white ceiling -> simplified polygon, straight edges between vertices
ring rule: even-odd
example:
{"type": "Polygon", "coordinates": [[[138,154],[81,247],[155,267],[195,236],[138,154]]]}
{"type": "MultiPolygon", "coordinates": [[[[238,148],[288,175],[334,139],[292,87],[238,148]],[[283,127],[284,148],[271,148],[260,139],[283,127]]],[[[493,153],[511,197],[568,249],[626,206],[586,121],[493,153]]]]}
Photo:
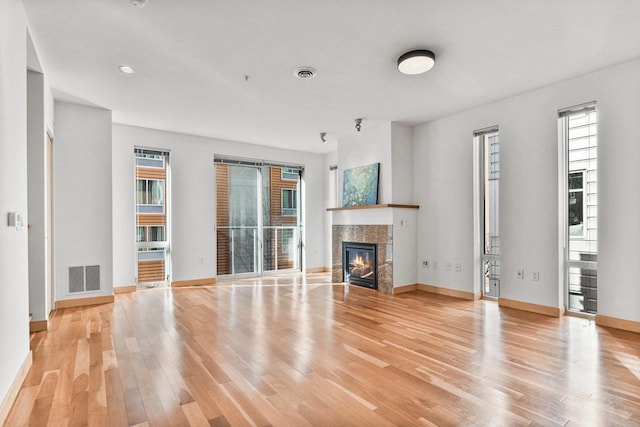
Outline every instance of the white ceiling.
{"type": "Polygon", "coordinates": [[[307,151],[328,152],[336,149],[336,138],[354,132],[354,118],[364,117],[363,127],[387,121],[416,124],[640,57],[640,0],[320,0],[151,0],[143,10],[133,7],[128,0],[23,0],[33,40],[41,63],[58,99],[79,100],[113,110],[114,122],[307,151]],[[435,69],[418,77],[402,75],[396,69],[397,56],[414,48],[427,48],[437,53],[435,69]],[[319,75],[310,81],[294,77],[294,69],[305,64],[316,68],[319,75]],[[137,69],[136,75],[123,75],[117,68],[124,63],[137,69]],[[318,135],[327,131],[329,143],[322,145],[318,135]]]}

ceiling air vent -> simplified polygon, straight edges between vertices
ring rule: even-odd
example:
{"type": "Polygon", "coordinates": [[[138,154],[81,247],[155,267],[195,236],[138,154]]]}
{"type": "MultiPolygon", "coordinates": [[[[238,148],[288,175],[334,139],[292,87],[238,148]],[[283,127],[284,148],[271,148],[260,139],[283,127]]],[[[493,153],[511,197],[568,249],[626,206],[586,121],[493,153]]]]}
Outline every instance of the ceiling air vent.
{"type": "Polygon", "coordinates": [[[307,66],[303,66],[305,67],[301,67],[297,68],[294,72],[294,75],[301,79],[310,79],[316,76],[317,72],[315,68],[307,66]]]}

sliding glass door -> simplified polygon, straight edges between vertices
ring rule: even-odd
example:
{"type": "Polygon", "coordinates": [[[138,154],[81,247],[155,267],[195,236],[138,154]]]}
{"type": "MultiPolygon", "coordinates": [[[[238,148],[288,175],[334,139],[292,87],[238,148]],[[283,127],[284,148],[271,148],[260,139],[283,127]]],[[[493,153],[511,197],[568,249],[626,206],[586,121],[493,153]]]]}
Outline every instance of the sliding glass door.
{"type": "Polygon", "coordinates": [[[260,274],[267,272],[300,271],[301,267],[301,245],[300,196],[301,168],[279,166],[246,161],[242,162],[216,159],[216,199],[217,203],[216,224],[217,248],[217,275],[260,274]]]}
{"type": "Polygon", "coordinates": [[[230,165],[216,165],[218,210],[217,215],[218,267],[218,274],[231,274],[256,273],[260,271],[259,263],[260,259],[257,255],[259,248],[259,206],[261,194],[258,190],[259,170],[253,167],[230,165]]]}

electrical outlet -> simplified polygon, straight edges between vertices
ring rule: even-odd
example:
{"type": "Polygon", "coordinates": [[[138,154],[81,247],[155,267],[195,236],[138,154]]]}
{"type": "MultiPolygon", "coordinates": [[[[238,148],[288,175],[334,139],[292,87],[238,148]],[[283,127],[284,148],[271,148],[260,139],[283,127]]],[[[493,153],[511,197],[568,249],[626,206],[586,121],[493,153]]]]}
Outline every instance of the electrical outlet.
{"type": "Polygon", "coordinates": [[[534,281],[539,281],[539,272],[537,271],[533,271],[531,274],[531,279],[534,281]]]}
{"type": "Polygon", "coordinates": [[[456,263],[455,266],[455,271],[457,272],[461,272],[462,268],[461,270],[461,263],[456,263]]]}
{"type": "Polygon", "coordinates": [[[518,269],[517,272],[517,279],[524,279],[524,269],[518,269]]]}
{"type": "Polygon", "coordinates": [[[446,269],[447,271],[451,271],[451,262],[449,261],[450,262],[446,262],[446,269]]]}
{"type": "Polygon", "coordinates": [[[422,267],[425,268],[429,268],[429,261],[427,260],[423,260],[422,263],[422,267]]]}
{"type": "Polygon", "coordinates": [[[433,268],[436,269],[438,268],[438,263],[439,262],[435,261],[433,263],[433,268]]]}

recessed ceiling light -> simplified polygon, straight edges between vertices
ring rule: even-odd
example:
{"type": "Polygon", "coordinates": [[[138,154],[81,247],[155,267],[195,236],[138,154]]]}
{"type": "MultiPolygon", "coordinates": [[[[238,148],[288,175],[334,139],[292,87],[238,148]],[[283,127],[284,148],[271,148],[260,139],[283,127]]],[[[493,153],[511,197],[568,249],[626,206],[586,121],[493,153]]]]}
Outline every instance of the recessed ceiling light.
{"type": "Polygon", "coordinates": [[[435,54],[429,50],[414,50],[401,55],[398,59],[398,70],[403,73],[411,75],[420,74],[429,71],[435,64],[435,54]]]}
{"type": "Polygon", "coordinates": [[[298,67],[294,72],[294,75],[301,79],[310,79],[316,76],[318,71],[314,68],[309,66],[298,67]]]}
{"type": "Polygon", "coordinates": [[[133,74],[137,72],[131,67],[126,65],[121,65],[123,66],[119,66],[119,70],[123,73],[128,74],[133,74]]]}

